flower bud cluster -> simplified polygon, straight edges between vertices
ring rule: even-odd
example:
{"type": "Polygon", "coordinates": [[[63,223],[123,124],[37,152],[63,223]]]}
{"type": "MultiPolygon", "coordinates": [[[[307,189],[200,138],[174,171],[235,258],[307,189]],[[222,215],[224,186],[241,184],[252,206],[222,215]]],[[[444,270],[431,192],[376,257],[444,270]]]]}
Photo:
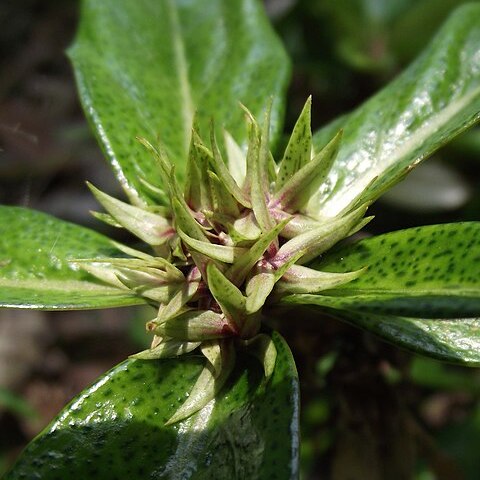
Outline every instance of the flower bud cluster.
{"type": "Polygon", "coordinates": [[[181,188],[166,153],[140,138],[156,159],[163,183],[163,190],[143,182],[158,206],[130,205],[113,198],[90,186],[95,196],[108,213],[95,213],[97,217],[109,224],[127,229],[152,248],[149,254],[120,245],[117,247],[128,257],[78,260],[80,266],[103,281],[141,296],[157,308],[157,316],[146,324],[153,336],[151,348],[132,357],[139,359],[154,359],[175,357],[198,349],[208,359],[205,367],[187,400],[168,422],[176,422],[196,412],[215,396],[228,377],[235,363],[235,351],[242,349],[260,358],[267,378],[273,373],[276,353],[272,340],[261,329],[262,309],[266,303],[274,302],[291,293],[308,293],[317,294],[357,278],[362,272],[338,273],[321,272],[304,265],[365,225],[366,205],[353,205],[334,218],[322,218],[319,214],[319,190],[329,173],[341,140],[341,131],[319,153],[313,152],[310,119],[311,100],[308,99],[293,131],[281,161],[277,165],[269,149],[269,108],[261,126],[245,107],[249,141],[246,155],[229,134],[225,133],[222,147],[218,146],[213,126],[208,144],[202,140],[195,127],[192,132],[185,186],[181,188]],[[226,152],[226,163],[221,152],[226,152]]]}

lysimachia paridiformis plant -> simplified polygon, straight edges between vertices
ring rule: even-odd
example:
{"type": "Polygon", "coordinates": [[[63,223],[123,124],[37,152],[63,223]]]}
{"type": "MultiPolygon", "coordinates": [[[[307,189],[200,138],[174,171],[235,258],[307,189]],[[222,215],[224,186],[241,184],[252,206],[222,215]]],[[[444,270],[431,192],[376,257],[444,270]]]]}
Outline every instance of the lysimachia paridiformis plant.
{"type": "Polygon", "coordinates": [[[84,0],[78,36],[70,51],[85,111],[131,203],[125,203],[90,187],[105,212],[95,214],[99,219],[132,232],[141,242],[132,249],[91,231],[27,209],[0,207],[0,298],[2,306],[53,309],[97,308],[143,304],[154,306],[148,328],[154,337],[151,348],[118,365],[77,397],[27,449],[8,477],[75,478],[296,478],[298,474],[298,382],[292,356],[280,335],[267,328],[273,306],[312,305],[311,322],[320,321],[325,312],[373,332],[391,342],[426,355],[467,365],[480,365],[479,315],[480,311],[480,225],[476,222],[416,228],[334,246],[367,224],[367,207],[418,163],[478,120],[480,109],[480,6],[471,4],[455,12],[419,58],[391,84],[353,112],[311,135],[309,98],[282,153],[277,152],[289,60],[256,1],[84,0]]]}

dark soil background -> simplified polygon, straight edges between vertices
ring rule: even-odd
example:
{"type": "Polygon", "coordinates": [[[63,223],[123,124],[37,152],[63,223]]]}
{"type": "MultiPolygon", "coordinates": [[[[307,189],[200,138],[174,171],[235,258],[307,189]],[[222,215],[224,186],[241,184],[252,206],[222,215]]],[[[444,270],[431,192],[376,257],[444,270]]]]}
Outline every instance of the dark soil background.
{"type": "MultiPolygon", "coordinates": [[[[367,334],[328,318],[312,323],[309,311],[296,312],[297,323],[281,322],[278,326],[292,347],[298,365],[302,386],[303,478],[408,478],[412,470],[416,479],[476,479],[480,470],[480,370],[456,368],[416,357],[381,342],[367,334]],[[363,476],[360,469],[368,465],[371,475],[363,476]],[[358,472],[348,477],[348,470],[358,472]]],[[[64,51],[74,36],[79,6],[77,0],[1,0],[0,11],[0,203],[34,208],[102,231],[106,228],[87,213],[96,205],[83,180],[88,179],[113,195],[122,195],[86,123],[78,100],[72,72],[64,51]]],[[[148,343],[142,326],[151,313],[142,309],[129,308],[88,312],[43,312],[0,310],[0,474],[10,466],[27,442],[42,430],[69,400],[102,373],[148,343]]],[[[268,0],[268,13],[295,61],[287,115],[287,130],[291,127],[308,93],[314,95],[314,127],[350,110],[392,78],[419,50],[392,33],[401,28],[389,17],[372,25],[368,16],[357,16],[356,30],[350,26],[348,8],[367,3],[355,0],[339,2],[339,8],[327,1],[268,0]]],[[[479,220],[480,208],[480,133],[476,129],[439,154],[425,174],[373,209],[377,217],[366,235],[423,224],[463,220],[479,220]],[[408,201],[419,190],[423,195],[412,208],[408,201]],[[425,198],[439,198],[433,207],[425,198]],[[432,175],[441,179],[431,183],[432,175]]],[[[424,15],[422,35],[428,37],[457,2],[451,1],[433,21],[428,9],[415,15],[424,15]]],[[[406,0],[401,19],[414,17],[412,3],[406,0]]]]}
{"type": "MultiPolygon", "coordinates": [[[[64,51],[72,40],[78,16],[78,1],[29,0],[5,1],[0,4],[0,192],[0,203],[29,207],[44,211],[61,218],[102,230],[103,225],[92,218],[88,210],[97,207],[84,182],[89,179],[115,194],[122,194],[91,133],[80,108],[72,72],[64,51]]],[[[45,427],[68,401],[98,376],[142,347],[144,341],[142,323],[134,320],[143,315],[132,308],[87,312],[49,312],[0,310],[0,473],[10,464],[29,440],[45,427]]]]}

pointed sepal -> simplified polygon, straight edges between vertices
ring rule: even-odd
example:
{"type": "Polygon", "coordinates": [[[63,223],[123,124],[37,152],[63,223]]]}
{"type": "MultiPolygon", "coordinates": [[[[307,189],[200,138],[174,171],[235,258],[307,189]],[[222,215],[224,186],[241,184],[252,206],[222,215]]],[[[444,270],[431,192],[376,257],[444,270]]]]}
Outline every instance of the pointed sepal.
{"type": "Polygon", "coordinates": [[[249,272],[258,261],[273,242],[276,241],[278,236],[288,222],[288,219],[286,219],[267,232],[263,233],[260,237],[252,246],[249,250],[248,253],[241,257],[227,270],[226,275],[235,285],[240,285],[244,280],[249,272]]]}
{"type": "Polygon", "coordinates": [[[269,269],[265,268],[254,274],[246,283],[246,310],[248,314],[253,314],[258,312],[264,305],[267,298],[272,291],[275,285],[275,275],[272,268],[269,269]]]}
{"type": "Polygon", "coordinates": [[[217,174],[222,183],[231,195],[242,205],[247,208],[251,208],[251,204],[249,198],[242,190],[229,171],[221,155],[219,147],[218,147],[213,127],[212,125],[211,135],[212,155],[210,161],[216,174],[217,174]]]}
{"type": "Polygon", "coordinates": [[[102,221],[106,224],[116,228],[124,228],[123,226],[110,215],[106,213],[93,211],[90,211],[91,215],[98,220],[102,221]]]}
{"type": "Polygon", "coordinates": [[[188,274],[182,287],[172,294],[171,299],[167,302],[161,304],[158,311],[157,318],[147,324],[147,330],[155,330],[156,326],[164,323],[170,319],[188,310],[186,305],[196,294],[200,286],[201,276],[199,269],[195,267],[188,274]]]}
{"type": "Polygon", "coordinates": [[[250,178],[250,193],[253,211],[257,221],[262,231],[266,232],[272,229],[275,223],[270,214],[268,206],[269,199],[268,197],[269,187],[268,168],[270,157],[269,144],[270,115],[272,102],[270,101],[267,107],[260,137],[260,143],[258,149],[258,154],[251,163],[250,178]]]}
{"type": "Polygon", "coordinates": [[[224,385],[234,367],[235,361],[235,350],[231,341],[220,342],[220,349],[216,351],[211,349],[208,361],[200,374],[187,399],[166,423],[166,425],[170,425],[186,418],[197,412],[206,406],[216,395],[224,385]]]}
{"type": "Polygon", "coordinates": [[[172,198],[172,207],[174,212],[175,218],[176,228],[183,231],[187,235],[193,239],[203,241],[207,241],[207,238],[202,227],[200,225],[196,220],[188,206],[185,203],[185,202],[177,198],[172,198]]]}
{"type": "Polygon", "coordinates": [[[254,241],[258,240],[262,232],[252,212],[251,212],[235,220],[227,226],[230,237],[236,245],[242,245],[246,243],[250,246],[254,241]]]}
{"type": "Polygon", "coordinates": [[[225,147],[227,154],[227,160],[228,170],[238,186],[242,188],[245,181],[246,173],[246,160],[244,152],[232,136],[225,130],[224,133],[224,139],[225,147]]]}
{"type": "Polygon", "coordinates": [[[309,96],[296,123],[288,143],[283,157],[280,163],[276,180],[276,191],[280,191],[288,181],[305,165],[311,160],[312,141],[311,120],[311,108],[312,98],[309,96]]]}
{"type": "Polygon", "coordinates": [[[207,280],[210,291],[225,315],[231,322],[237,332],[240,330],[240,326],[245,316],[245,310],[246,300],[241,291],[212,263],[207,265],[207,280]]]}
{"type": "Polygon", "coordinates": [[[245,350],[251,355],[258,359],[262,365],[266,379],[269,380],[274,370],[277,355],[277,351],[274,343],[272,339],[269,335],[261,333],[250,339],[251,340],[244,341],[245,350]]]}
{"type": "Polygon", "coordinates": [[[110,196],[102,192],[92,185],[88,183],[90,189],[96,198],[113,218],[118,223],[142,240],[151,245],[163,245],[175,233],[168,220],[158,215],[141,208],[125,203],[110,196]]]}
{"type": "Polygon", "coordinates": [[[238,334],[232,328],[231,324],[223,314],[217,313],[211,310],[189,310],[162,323],[154,327],[153,331],[156,335],[163,336],[167,336],[181,341],[194,342],[226,338],[238,334]]]}
{"type": "Polygon", "coordinates": [[[186,180],[184,197],[187,204],[194,210],[207,209],[211,209],[212,205],[211,192],[207,173],[209,162],[209,152],[199,147],[200,139],[195,130],[193,129],[186,171],[186,180]]]}
{"type": "Polygon", "coordinates": [[[349,232],[360,220],[364,215],[368,206],[363,206],[343,217],[334,219],[329,222],[326,222],[317,228],[299,235],[293,238],[281,246],[277,254],[272,261],[278,263],[282,264],[289,260],[293,255],[297,255],[299,251],[304,252],[298,262],[302,264],[306,263],[330,248],[342,239],[346,237],[349,232]]]}
{"type": "Polygon", "coordinates": [[[227,263],[234,263],[236,259],[247,253],[248,249],[246,248],[230,246],[220,245],[194,239],[187,235],[180,229],[177,232],[182,241],[190,248],[212,259],[227,263]]]}
{"type": "Polygon", "coordinates": [[[201,343],[199,342],[188,342],[171,339],[167,340],[164,340],[154,347],[129,356],[129,358],[143,360],[154,360],[168,358],[174,358],[192,351],[196,349],[201,343]]]}
{"type": "Polygon", "coordinates": [[[308,203],[312,194],[316,192],[320,186],[326,179],[335,158],[338,152],[343,131],[339,131],[335,137],[309,162],[307,163],[290,178],[285,183],[272,200],[271,206],[281,209],[288,212],[294,212],[301,211],[304,206],[308,203]]]}
{"type": "Polygon", "coordinates": [[[225,182],[220,179],[213,171],[207,171],[212,191],[213,205],[214,210],[222,214],[228,215],[237,218],[240,213],[240,209],[236,200],[226,187],[225,182]]]}
{"type": "Polygon", "coordinates": [[[281,295],[299,293],[318,293],[325,290],[331,289],[350,282],[363,274],[366,269],[361,269],[356,271],[344,273],[339,273],[323,272],[299,265],[292,265],[275,285],[275,295],[281,295]]]}

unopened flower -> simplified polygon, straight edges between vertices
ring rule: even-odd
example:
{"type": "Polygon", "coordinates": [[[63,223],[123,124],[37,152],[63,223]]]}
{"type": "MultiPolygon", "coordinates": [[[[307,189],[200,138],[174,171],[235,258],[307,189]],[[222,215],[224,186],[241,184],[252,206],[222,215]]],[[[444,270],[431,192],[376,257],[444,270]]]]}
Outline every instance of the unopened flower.
{"type": "Polygon", "coordinates": [[[361,276],[362,270],[348,273],[320,272],[305,265],[342,239],[357,231],[370,220],[364,217],[368,205],[350,205],[334,218],[322,218],[319,213],[320,199],[317,192],[327,177],[341,142],[341,131],[319,152],[313,152],[310,119],[311,100],[309,98],[293,130],[282,160],[277,165],[269,149],[269,108],[261,126],[245,107],[249,140],[246,156],[229,134],[225,132],[224,145],[228,161],[223,160],[212,126],[209,142],[205,142],[194,127],[192,132],[185,188],[181,188],[165,152],[140,139],[156,158],[165,190],[161,190],[144,182],[158,202],[158,206],[133,206],[113,198],[91,186],[93,193],[108,213],[94,214],[107,223],[127,229],[151,247],[151,254],[119,246],[128,258],[78,259],[77,264],[103,281],[141,296],[157,308],[157,316],[146,324],[153,337],[151,348],[132,356],[138,359],[171,358],[199,349],[208,360],[188,398],[167,423],[179,421],[196,412],[213,398],[226,381],[234,365],[236,350],[241,349],[261,360],[267,380],[273,372],[276,354],[274,345],[268,334],[262,332],[262,309],[267,302],[274,302],[289,294],[300,293],[319,294],[361,276]]]}

